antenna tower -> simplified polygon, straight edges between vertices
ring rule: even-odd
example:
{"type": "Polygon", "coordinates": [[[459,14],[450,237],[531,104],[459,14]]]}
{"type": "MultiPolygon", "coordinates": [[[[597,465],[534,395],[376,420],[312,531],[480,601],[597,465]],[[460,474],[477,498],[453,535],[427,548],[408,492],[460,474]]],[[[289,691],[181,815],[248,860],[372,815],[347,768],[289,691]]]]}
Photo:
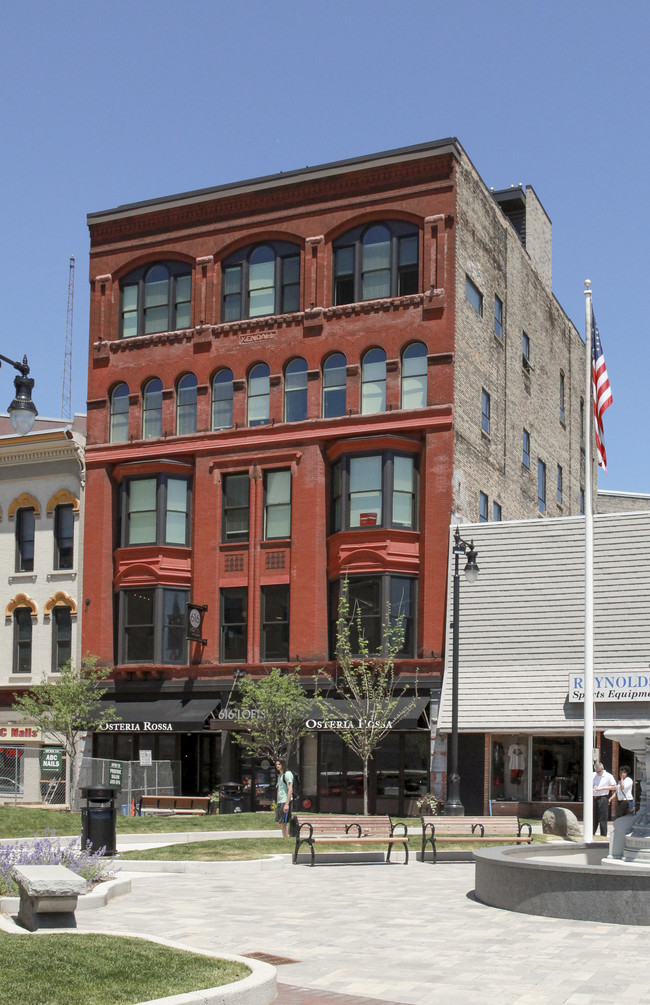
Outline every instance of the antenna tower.
{"type": "Polygon", "coordinates": [[[71,389],[72,367],[72,343],[74,288],[74,281],[75,259],[71,255],[69,265],[69,275],[67,305],[66,328],[64,356],[61,410],[61,418],[71,419],[71,389]]]}

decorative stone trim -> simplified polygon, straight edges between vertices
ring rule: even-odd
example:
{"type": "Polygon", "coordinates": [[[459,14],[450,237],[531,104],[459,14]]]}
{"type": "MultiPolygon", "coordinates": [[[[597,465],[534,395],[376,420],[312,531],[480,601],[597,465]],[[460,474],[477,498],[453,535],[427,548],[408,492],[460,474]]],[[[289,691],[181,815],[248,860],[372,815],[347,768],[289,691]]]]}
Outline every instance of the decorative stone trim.
{"type": "Polygon", "coordinates": [[[60,505],[72,505],[74,512],[79,513],[79,499],[71,492],[67,488],[62,488],[53,495],[48,502],[46,508],[46,512],[48,516],[52,515],[56,507],[60,505]]]}
{"type": "Polygon", "coordinates": [[[45,604],[43,611],[44,615],[50,615],[54,607],[69,607],[72,614],[77,614],[77,606],[75,601],[68,595],[62,591],[58,591],[52,596],[51,596],[45,604]]]}
{"type": "Polygon", "coordinates": [[[41,516],[41,511],[40,504],[36,498],[29,493],[25,492],[14,499],[11,503],[8,510],[8,515],[9,519],[14,519],[17,511],[23,508],[33,508],[36,516],[41,516]]]}
{"type": "Polygon", "coordinates": [[[26,608],[30,609],[33,616],[37,615],[38,611],[36,603],[24,593],[18,593],[7,605],[5,611],[5,617],[10,618],[16,608],[26,608]]]}

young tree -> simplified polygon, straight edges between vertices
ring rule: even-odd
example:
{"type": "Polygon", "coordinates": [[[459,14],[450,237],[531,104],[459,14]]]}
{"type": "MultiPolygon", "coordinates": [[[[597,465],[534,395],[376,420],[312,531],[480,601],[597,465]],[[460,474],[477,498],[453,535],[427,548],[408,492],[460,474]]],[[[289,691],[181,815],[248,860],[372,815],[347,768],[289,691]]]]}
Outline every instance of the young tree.
{"type": "Polygon", "coordinates": [[[233,734],[236,740],[255,757],[267,757],[274,762],[280,759],[288,759],[306,729],[305,724],[311,705],[300,682],[297,671],[284,672],[274,667],[267,676],[257,679],[242,676],[238,684],[241,697],[240,711],[247,714],[248,725],[247,730],[233,734]]]}
{"type": "Polygon", "coordinates": [[[364,814],[368,815],[368,764],[376,748],[395,725],[415,707],[417,696],[417,679],[414,697],[409,701],[401,701],[408,688],[397,688],[394,661],[402,646],[404,638],[404,615],[391,616],[390,607],[385,610],[382,629],[382,651],[376,654],[370,654],[368,641],[364,633],[359,608],[350,613],[349,586],[347,579],[341,585],[336,630],[336,651],[337,669],[333,677],[321,669],[319,678],[328,680],[327,694],[323,694],[317,686],[315,700],[330,730],[340,736],[346,746],[360,758],[363,768],[364,814]],[[343,699],[350,710],[347,718],[343,718],[335,699],[343,699]]]}
{"type": "Polygon", "coordinates": [[[75,667],[70,659],[63,665],[55,680],[33,685],[29,691],[15,697],[13,709],[54,737],[61,745],[66,755],[66,803],[71,806],[72,781],[76,778],[76,763],[81,731],[95,730],[116,719],[114,707],[102,705],[101,700],[108,689],[101,684],[109,675],[112,668],[97,668],[97,657],[88,655],[83,658],[81,667],[75,667]]]}

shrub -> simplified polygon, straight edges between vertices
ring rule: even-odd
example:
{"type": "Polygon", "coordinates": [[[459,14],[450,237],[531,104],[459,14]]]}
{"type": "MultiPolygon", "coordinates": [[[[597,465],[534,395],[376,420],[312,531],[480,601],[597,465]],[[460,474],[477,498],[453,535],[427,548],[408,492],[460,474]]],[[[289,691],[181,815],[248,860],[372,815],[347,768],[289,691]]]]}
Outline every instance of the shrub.
{"type": "Polygon", "coordinates": [[[90,884],[110,878],[118,871],[115,867],[116,857],[109,859],[103,858],[104,846],[93,852],[89,842],[85,850],[81,848],[81,836],[63,844],[55,831],[46,830],[42,837],[36,835],[34,839],[0,845],[0,894],[16,895],[16,886],[11,879],[11,868],[15,865],[52,865],[61,864],[86,880],[90,884]]]}

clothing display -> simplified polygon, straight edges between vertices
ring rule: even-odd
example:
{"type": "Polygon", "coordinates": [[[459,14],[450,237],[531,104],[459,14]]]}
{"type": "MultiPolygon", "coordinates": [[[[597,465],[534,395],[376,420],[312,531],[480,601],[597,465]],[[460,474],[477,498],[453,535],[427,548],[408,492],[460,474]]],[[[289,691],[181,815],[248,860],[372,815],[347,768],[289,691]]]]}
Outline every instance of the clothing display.
{"type": "Polygon", "coordinates": [[[518,743],[512,743],[509,747],[507,753],[509,769],[510,769],[510,779],[513,784],[519,784],[522,780],[525,769],[526,761],[526,756],[524,747],[518,743]]]}

